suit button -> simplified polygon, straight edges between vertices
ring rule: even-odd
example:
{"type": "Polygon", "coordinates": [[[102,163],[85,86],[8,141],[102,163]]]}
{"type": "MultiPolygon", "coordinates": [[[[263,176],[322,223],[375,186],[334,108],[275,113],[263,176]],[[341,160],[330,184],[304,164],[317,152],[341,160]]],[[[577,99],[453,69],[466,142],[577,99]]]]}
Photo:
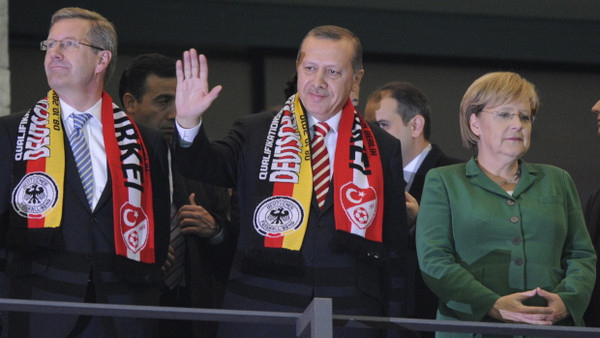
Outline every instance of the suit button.
{"type": "Polygon", "coordinates": [[[515,237],[513,240],[513,244],[515,245],[519,245],[521,243],[521,239],[519,237],[515,237]]]}
{"type": "Polygon", "coordinates": [[[325,223],[324,221],[320,220],[318,223],[318,227],[321,228],[323,228],[325,223]]]}
{"type": "Polygon", "coordinates": [[[92,222],[95,223],[99,223],[100,221],[101,220],[97,217],[93,217],[95,218],[92,218],[92,222]]]}
{"type": "Polygon", "coordinates": [[[507,204],[510,206],[514,206],[516,203],[514,200],[510,199],[507,201],[507,204]]]}
{"type": "Polygon", "coordinates": [[[518,223],[519,221],[519,217],[515,216],[512,216],[510,219],[511,222],[514,223],[518,223]]]}
{"type": "Polygon", "coordinates": [[[523,260],[520,258],[519,258],[515,260],[515,264],[518,266],[521,266],[523,264],[523,260]]]}

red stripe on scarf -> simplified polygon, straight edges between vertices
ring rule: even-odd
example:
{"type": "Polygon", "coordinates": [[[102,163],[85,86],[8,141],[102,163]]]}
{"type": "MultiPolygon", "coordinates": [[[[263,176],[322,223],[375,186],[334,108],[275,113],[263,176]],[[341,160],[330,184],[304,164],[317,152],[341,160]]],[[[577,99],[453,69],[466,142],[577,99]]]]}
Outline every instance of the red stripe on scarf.
{"type": "MultiPolygon", "coordinates": [[[[46,172],[46,159],[47,158],[43,157],[36,160],[27,161],[27,173],[35,172],[37,171],[42,172],[46,172]]],[[[44,228],[46,218],[44,217],[34,218],[29,216],[27,219],[28,228],[44,228]]]]}
{"type": "MultiPolygon", "coordinates": [[[[278,182],[274,184],[274,189],[273,196],[293,196],[294,184],[292,183],[288,183],[278,182]]],[[[284,236],[275,237],[271,237],[267,236],[264,243],[265,247],[276,248],[281,248],[284,240],[284,236]]]]}
{"type": "Polygon", "coordinates": [[[141,200],[138,205],[131,203],[133,197],[129,195],[128,183],[133,183],[125,180],[124,158],[116,138],[115,114],[111,97],[104,91],[102,101],[102,114],[103,134],[108,164],[111,173],[113,202],[114,235],[116,254],[145,263],[155,263],[154,220],[152,194],[152,189],[147,152],[136,124],[128,118],[138,137],[137,143],[141,148],[139,153],[142,158],[140,165],[143,171],[141,200]],[[136,234],[142,234],[141,230],[125,239],[126,231],[135,229],[141,222],[134,226],[122,224],[132,220],[130,216],[135,215],[132,224],[138,222],[141,218],[139,208],[147,218],[148,231],[145,245],[136,252],[131,251],[125,241],[129,240],[141,240],[136,234]],[[123,215],[123,208],[133,211],[123,215]],[[134,256],[139,255],[139,259],[134,256]]]}
{"type": "Polygon", "coordinates": [[[336,225],[336,229],[364,237],[370,241],[382,242],[383,206],[383,176],[379,151],[369,126],[356,111],[349,99],[343,110],[339,126],[334,168],[335,177],[334,182],[334,205],[336,225]],[[355,117],[359,120],[364,150],[366,154],[351,153],[349,145],[353,137],[353,130],[355,117]],[[353,161],[358,156],[365,156],[369,159],[366,163],[362,160],[358,161],[360,166],[368,164],[368,167],[363,167],[364,173],[359,169],[352,167],[353,161]],[[348,183],[351,187],[352,192],[356,193],[361,198],[354,198],[343,195],[343,189],[348,183]],[[374,203],[375,210],[368,209],[364,204],[374,203]],[[358,214],[370,220],[361,223],[358,214]]]}

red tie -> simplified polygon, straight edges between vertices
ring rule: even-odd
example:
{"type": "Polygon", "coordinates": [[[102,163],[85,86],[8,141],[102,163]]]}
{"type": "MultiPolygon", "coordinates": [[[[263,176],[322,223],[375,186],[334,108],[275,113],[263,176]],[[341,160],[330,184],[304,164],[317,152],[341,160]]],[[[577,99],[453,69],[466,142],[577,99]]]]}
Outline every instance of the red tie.
{"type": "Polygon", "coordinates": [[[313,177],[314,188],[319,207],[319,209],[323,207],[328,190],[330,179],[330,169],[328,152],[324,142],[325,136],[330,129],[329,125],[324,122],[320,122],[314,125],[315,131],[311,146],[312,149],[313,177]]]}

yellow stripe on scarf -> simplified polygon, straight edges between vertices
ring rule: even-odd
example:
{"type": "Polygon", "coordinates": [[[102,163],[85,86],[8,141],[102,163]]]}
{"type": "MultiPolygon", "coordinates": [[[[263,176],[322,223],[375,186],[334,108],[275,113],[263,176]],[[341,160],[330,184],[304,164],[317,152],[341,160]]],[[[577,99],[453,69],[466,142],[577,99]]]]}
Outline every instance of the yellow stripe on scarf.
{"type": "Polygon", "coordinates": [[[58,199],[55,207],[45,216],[44,228],[55,228],[60,226],[63,209],[64,184],[65,168],[65,150],[63,128],[61,117],[61,112],[59,98],[55,92],[51,90],[48,95],[48,103],[49,123],[46,127],[50,129],[50,142],[49,147],[51,156],[46,159],[46,173],[54,179],[58,188],[58,199]]]}
{"type": "Polygon", "coordinates": [[[291,250],[300,250],[305,234],[307,227],[313,190],[312,165],[310,153],[310,146],[308,128],[302,127],[307,123],[306,116],[300,104],[299,97],[300,96],[296,95],[293,112],[295,117],[298,130],[300,135],[302,147],[301,153],[302,161],[300,165],[299,178],[299,183],[294,185],[292,197],[301,203],[304,208],[305,213],[303,223],[299,229],[284,237],[282,247],[291,250]]]}

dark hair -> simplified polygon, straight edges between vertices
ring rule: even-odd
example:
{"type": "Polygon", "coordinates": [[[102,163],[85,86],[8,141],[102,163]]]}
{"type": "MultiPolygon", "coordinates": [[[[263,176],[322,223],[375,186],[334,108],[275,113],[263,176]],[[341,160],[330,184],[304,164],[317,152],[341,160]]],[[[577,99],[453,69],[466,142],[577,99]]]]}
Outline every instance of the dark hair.
{"type": "Polygon", "coordinates": [[[123,106],[124,106],[123,97],[125,93],[131,93],[140,102],[146,91],[146,81],[148,76],[153,74],[162,78],[176,78],[175,64],[175,60],[160,54],[152,53],[154,54],[143,54],[136,57],[127,67],[123,72],[120,79],[119,88],[119,97],[123,106]]]}
{"type": "Polygon", "coordinates": [[[312,29],[304,38],[300,46],[297,56],[297,63],[300,59],[304,40],[309,37],[313,37],[338,41],[344,39],[348,39],[354,44],[354,54],[351,61],[353,70],[355,76],[359,71],[363,69],[363,51],[361,43],[357,36],[348,29],[332,25],[326,25],[324,26],[319,26],[312,29]]]}
{"type": "Polygon", "coordinates": [[[391,82],[382,86],[378,89],[370,96],[369,100],[374,99],[379,101],[387,95],[396,100],[398,104],[397,112],[401,117],[405,125],[407,125],[411,119],[418,115],[423,116],[425,123],[423,132],[425,140],[429,141],[430,137],[431,123],[431,110],[428,104],[426,96],[415,86],[408,82],[391,82]]]}
{"type": "Polygon", "coordinates": [[[284,95],[286,100],[297,92],[297,87],[298,75],[296,72],[293,77],[286,82],[286,86],[284,89],[284,95]]]}

